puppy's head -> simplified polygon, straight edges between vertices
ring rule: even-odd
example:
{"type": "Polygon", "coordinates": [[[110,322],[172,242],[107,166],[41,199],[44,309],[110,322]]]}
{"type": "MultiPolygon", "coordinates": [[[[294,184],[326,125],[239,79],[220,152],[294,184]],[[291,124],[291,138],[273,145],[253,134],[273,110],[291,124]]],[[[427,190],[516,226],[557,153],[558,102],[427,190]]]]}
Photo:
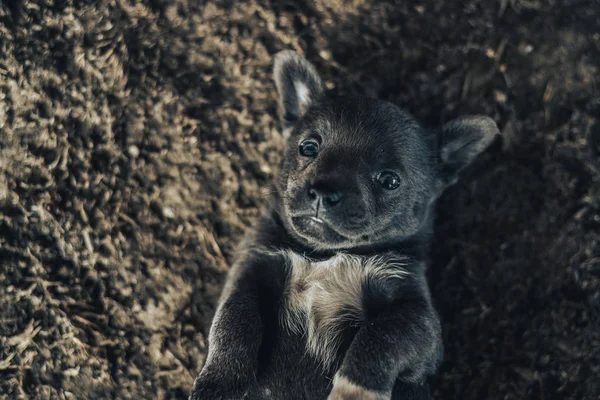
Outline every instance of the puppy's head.
{"type": "Polygon", "coordinates": [[[391,242],[416,235],[427,220],[428,211],[433,201],[447,186],[455,181],[458,172],[472,161],[476,155],[489,145],[498,131],[494,121],[486,117],[469,117],[450,122],[439,131],[426,130],[409,114],[391,103],[360,97],[338,97],[326,92],[323,84],[313,66],[297,53],[285,51],[276,55],[274,69],[275,80],[280,99],[280,113],[284,135],[288,141],[288,148],[276,184],[281,203],[281,216],[290,233],[316,249],[349,249],[360,246],[391,242]]]}

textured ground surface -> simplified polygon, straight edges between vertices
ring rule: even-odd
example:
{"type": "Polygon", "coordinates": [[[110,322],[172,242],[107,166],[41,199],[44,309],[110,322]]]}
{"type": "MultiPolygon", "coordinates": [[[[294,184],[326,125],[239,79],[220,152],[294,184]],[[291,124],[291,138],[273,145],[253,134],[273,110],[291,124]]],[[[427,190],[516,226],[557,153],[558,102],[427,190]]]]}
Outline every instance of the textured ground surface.
{"type": "Polygon", "coordinates": [[[316,64],[329,85],[390,99],[406,107],[430,126],[464,113],[484,113],[495,118],[503,133],[502,142],[495,143],[440,201],[430,281],[443,321],[447,355],[434,391],[439,399],[596,399],[600,396],[600,97],[600,3],[595,0],[484,0],[419,2],[313,1],[83,0],[0,1],[0,399],[184,398],[203,361],[207,328],[235,245],[257,214],[283,145],[275,115],[274,86],[270,78],[271,56],[280,49],[296,49],[316,64]]]}

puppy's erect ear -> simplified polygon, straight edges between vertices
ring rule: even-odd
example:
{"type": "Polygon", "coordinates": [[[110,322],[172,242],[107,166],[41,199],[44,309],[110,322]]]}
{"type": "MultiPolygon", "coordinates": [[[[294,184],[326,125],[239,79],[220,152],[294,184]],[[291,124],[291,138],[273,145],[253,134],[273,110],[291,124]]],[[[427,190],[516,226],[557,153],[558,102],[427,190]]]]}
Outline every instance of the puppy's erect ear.
{"type": "Polygon", "coordinates": [[[282,51],[275,56],[274,67],[274,77],[279,96],[280,112],[280,116],[284,131],[288,128],[303,116],[309,108],[310,104],[320,96],[324,90],[324,86],[318,74],[313,66],[302,56],[292,51],[282,51]]]}
{"type": "Polygon", "coordinates": [[[462,117],[449,122],[443,126],[438,142],[439,158],[441,162],[440,171],[440,177],[442,189],[456,182],[458,172],[469,165],[475,158],[480,153],[488,147],[500,132],[495,122],[491,118],[484,116],[471,116],[469,117],[462,117]]]}

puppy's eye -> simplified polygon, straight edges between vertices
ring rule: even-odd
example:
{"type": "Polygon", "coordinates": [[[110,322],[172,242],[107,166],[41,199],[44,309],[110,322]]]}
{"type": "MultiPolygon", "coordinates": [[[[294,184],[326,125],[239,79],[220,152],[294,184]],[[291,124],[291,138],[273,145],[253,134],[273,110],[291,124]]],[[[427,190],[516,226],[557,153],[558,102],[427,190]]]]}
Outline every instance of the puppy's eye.
{"type": "Polygon", "coordinates": [[[379,174],[376,179],[380,185],[384,188],[388,190],[394,190],[398,188],[400,184],[400,178],[395,173],[388,171],[384,171],[379,174]]]}
{"type": "Polygon", "coordinates": [[[317,141],[313,140],[306,140],[301,143],[299,147],[299,151],[302,156],[309,157],[313,157],[317,155],[319,150],[319,145],[317,141]]]}

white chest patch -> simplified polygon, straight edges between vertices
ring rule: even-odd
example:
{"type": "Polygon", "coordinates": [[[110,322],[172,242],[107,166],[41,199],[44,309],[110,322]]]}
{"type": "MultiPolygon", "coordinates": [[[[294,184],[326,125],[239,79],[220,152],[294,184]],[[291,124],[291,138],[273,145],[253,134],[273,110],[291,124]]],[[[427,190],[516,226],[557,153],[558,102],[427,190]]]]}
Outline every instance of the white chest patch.
{"type": "Polygon", "coordinates": [[[364,321],[363,294],[366,285],[371,282],[392,279],[401,279],[410,273],[403,268],[408,260],[397,257],[387,256],[365,257],[343,254],[339,254],[325,261],[313,261],[291,251],[284,252],[289,270],[289,278],[286,286],[284,307],[280,316],[282,325],[293,332],[307,335],[307,350],[319,359],[327,367],[331,366],[341,342],[344,328],[349,323],[360,323],[364,321]]]}

